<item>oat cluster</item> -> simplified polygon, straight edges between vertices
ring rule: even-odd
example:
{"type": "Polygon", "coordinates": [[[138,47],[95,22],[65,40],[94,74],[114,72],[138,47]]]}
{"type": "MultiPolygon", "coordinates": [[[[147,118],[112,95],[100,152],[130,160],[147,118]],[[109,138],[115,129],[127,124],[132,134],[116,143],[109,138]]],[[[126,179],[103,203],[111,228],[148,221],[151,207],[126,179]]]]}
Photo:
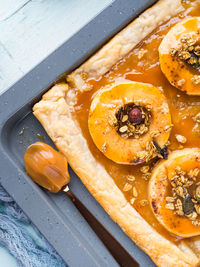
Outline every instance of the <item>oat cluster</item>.
{"type": "Polygon", "coordinates": [[[148,162],[153,158],[158,157],[162,158],[162,157],[157,148],[153,142],[154,141],[150,141],[146,143],[146,146],[144,150],[143,151],[139,151],[137,154],[138,159],[142,160],[143,161],[148,162]]]}
{"type": "Polygon", "coordinates": [[[176,172],[173,178],[172,178],[170,182],[172,187],[172,196],[168,196],[166,197],[166,201],[167,203],[165,207],[168,209],[173,210],[175,214],[182,217],[186,217],[190,220],[191,220],[193,225],[198,226],[200,225],[200,182],[197,182],[200,173],[200,169],[198,168],[193,169],[188,172],[183,171],[180,166],[176,167],[176,172]]]}

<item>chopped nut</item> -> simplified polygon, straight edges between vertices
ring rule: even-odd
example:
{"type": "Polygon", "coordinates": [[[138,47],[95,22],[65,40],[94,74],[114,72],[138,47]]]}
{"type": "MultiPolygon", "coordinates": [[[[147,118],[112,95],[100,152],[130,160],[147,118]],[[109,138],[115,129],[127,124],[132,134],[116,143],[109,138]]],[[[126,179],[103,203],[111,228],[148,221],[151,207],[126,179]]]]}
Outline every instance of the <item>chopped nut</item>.
{"type": "Polygon", "coordinates": [[[168,203],[165,205],[166,209],[174,210],[174,204],[172,203],[168,203]]]}
{"type": "Polygon", "coordinates": [[[131,182],[135,181],[135,176],[132,175],[128,175],[127,178],[127,180],[131,182]]]}
{"type": "Polygon", "coordinates": [[[119,130],[122,134],[123,133],[127,131],[128,130],[128,126],[124,125],[126,126],[122,126],[119,130]]]}
{"type": "Polygon", "coordinates": [[[166,197],[166,201],[169,202],[174,202],[176,200],[172,197],[166,197]]]}
{"type": "Polygon", "coordinates": [[[185,79],[182,79],[178,81],[177,84],[179,88],[183,88],[182,87],[185,83],[185,79]]]}
{"type": "Polygon", "coordinates": [[[175,170],[177,171],[175,172],[181,172],[181,167],[180,166],[176,166],[175,170]]]}
{"type": "Polygon", "coordinates": [[[182,211],[183,210],[182,203],[180,199],[177,199],[176,204],[177,205],[175,205],[177,209],[182,211]]]}
{"type": "Polygon", "coordinates": [[[149,112],[152,108],[152,105],[151,104],[147,104],[149,105],[146,105],[146,108],[149,112]]]}
{"type": "Polygon", "coordinates": [[[178,54],[178,55],[181,59],[186,60],[190,58],[190,53],[186,51],[180,51],[178,54]]]}
{"type": "Polygon", "coordinates": [[[184,197],[183,188],[180,186],[178,186],[175,190],[178,196],[179,195],[180,197],[184,197]]]}
{"type": "Polygon", "coordinates": [[[185,215],[191,220],[195,220],[197,217],[197,213],[194,211],[190,213],[191,214],[185,215]]]}
{"type": "Polygon", "coordinates": [[[198,168],[196,168],[194,169],[189,171],[188,174],[189,177],[193,178],[198,176],[200,171],[198,168]]]}
{"type": "Polygon", "coordinates": [[[193,199],[192,198],[192,202],[195,204],[199,203],[196,201],[198,200],[193,199]]]}
{"type": "Polygon", "coordinates": [[[172,181],[171,183],[172,187],[176,188],[174,187],[176,187],[176,183],[172,181]]]}
{"type": "Polygon", "coordinates": [[[131,184],[127,183],[126,183],[123,188],[123,191],[127,192],[127,191],[131,190],[132,186],[131,184]]]}
{"type": "Polygon", "coordinates": [[[133,195],[135,198],[139,195],[138,194],[136,187],[133,187],[133,195]]]}
{"type": "Polygon", "coordinates": [[[194,75],[191,79],[191,80],[194,85],[198,85],[200,82],[200,75],[194,75]]]}
{"type": "Polygon", "coordinates": [[[192,224],[197,227],[198,225],[199,227],[200,223],[198,220],[194,220],[193,222],[192,220],[192,224]]]}
{"type": "Polygon", "coordinates": [[[200,56],[200,45],[197,45],[194,50],[194,53],[198,56],[200,56]]]}
{"type": "Polygon", "coordinates": [[[128,120],[128,115],[124,115],[122,118],[122,122],[124,122],[128,120]]]}
{"type": "Polygon", "coordinates": [[[140,171],[145,174],[149,171],[149,166],[144,166],[140,168],[140,171]]]}
{"type": "Polygon", "coordinates": [[[170,55],[172,56],[176,56],[175,55],[177,52],[178,51],[174,48],[173,47],[170,51],[170,55]]]}
{"type": "Polygon", "coordinates": [[[141,151],[137,152],[137,157],[140,159],[144,159],[148,156],[148,152],[146,151],[141,151]]]}
{"type": "Polygon", "coordinates": [[[186,137],[182,136],[183,135],[176,134],[175,136],[178,142],[183,144],[187,142],[187,141],[186,137]]]}
{"type": "Polygon", "coordinates": [[[115,126],[117,122],[117,118],[114,116],[111,118],[109,118],[108,122],[110,126],[115,126]]]}
{"type": "Polygon", "coordinates": [[[125,139],[128,139],[128,135],[125,133],[126,134],[122,134],[121,137],[125,139]]]}
{"type": "Polygon", "coordinates": [[[180,210],[176,210],[176,214],[180,216],[184,216],[184,212],[180,210]]]}
{"type": "Polygon", "coordinates": [[[198,176],[200,172],[200,169],[199,168],[195,168],[193,171],[193,176],[198,176]]]}
{"type": "Polygon", "coordinates": [[[199,63],[198,62],[198,58],[191,56],[189,60],[187,62],[192,65],[199,63]]]}

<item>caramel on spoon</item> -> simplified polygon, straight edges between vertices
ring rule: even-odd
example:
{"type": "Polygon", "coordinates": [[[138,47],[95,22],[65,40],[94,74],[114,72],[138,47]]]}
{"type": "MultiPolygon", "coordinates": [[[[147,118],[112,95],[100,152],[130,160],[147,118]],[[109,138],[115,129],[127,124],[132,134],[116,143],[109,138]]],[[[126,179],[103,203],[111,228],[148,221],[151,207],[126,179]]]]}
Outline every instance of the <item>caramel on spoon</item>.
{"type": "Polygon", "coordinates": [[[36,142],[28,147],[24,155],[25,167],[27,174],[31,177],[34,182],[47,189],[51,192],[56,193],[61,190],[65,192],[85,219],[96,234],[107,248],[118,263],[121,266],[127,267],[132,266],[140,266],[132,257],[120,244],[104,227],[91,213],[80,201],[69,189],[67,185],[70,181],[70,177],[68,171],[68,164],[66,159],[63,154],[57,151],[48,145],[44,143],[40,142],[36,142]]]}

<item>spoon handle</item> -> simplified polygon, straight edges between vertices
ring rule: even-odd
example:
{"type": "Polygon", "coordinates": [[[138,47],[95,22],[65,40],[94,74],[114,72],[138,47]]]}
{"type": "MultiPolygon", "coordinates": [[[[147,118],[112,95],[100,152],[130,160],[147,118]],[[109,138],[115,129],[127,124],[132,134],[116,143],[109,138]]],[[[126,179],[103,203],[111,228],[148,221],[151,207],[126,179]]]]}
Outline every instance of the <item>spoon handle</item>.
{"type": "Polygon", "coordinates": [[[71,200],[79,211],[90,226],[109,251],[121,267],[139,267],[139,265],[136,261],[121,245],[106,229],[92,214],[81,202],[70,190],[68,186],[66,186],[64,190],[63,190],[71,200]]]}

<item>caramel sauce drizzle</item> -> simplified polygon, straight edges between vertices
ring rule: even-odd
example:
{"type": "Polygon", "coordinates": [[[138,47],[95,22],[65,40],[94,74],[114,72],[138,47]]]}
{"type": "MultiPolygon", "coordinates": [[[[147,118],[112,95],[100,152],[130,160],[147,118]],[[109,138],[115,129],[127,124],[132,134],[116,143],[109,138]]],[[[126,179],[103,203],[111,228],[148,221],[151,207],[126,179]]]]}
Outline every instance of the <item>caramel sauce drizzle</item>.
{"type": "Polygon", "coordinates": [[[159,60],[158,48],[161,41],[170,28],[175,24],[185,18],[191,16],[200,16],[200,6],[193,7],[189,4],[185,4],[185,10],[181,13],[160,26],[142,41],[124,58],[117,63],[111,70],[98,80],[91,79],[87,81],[93,88],[91,91],[78,94],[78,101],[75,110],[75,116],[81,127],[83,135],[87,141],[89,148],[96,160],[100,162],[114,180],[116,184],[129,202],[133,197],[133,189],[125,192],[122,190],[127,182],[137,189],[138,196],[132,205],[149,224],[158,232],[172,242],[177,242],[182,238],[170,234],[156,219],[150,208],[149,204],[144,205],[142,201],[148,199],[148,180],[143,179],[140,168],[146,164],[135,166],[128,166],[117,164],[106,158],[97,148],[93,142],[88,129],[88,114],[92,98],[97,91],[102,87],[116,80],[122,80],[126,79],[140,82],[149,83],[157,87],[161,86],[167,98],[172,117],[173,129],[170,138],[170,144],[169,148],[171,151],[188,147],[200,147],[200,125],[191,118],[200,112],[200,96],[189,96],[170,85],[160,69],[159,60]],[[180,145],[176,139],[175,134],[179,134],[185,136],[187,140],[186,144],[180,145]],[[133,175],[136,179],[132,183],[127,180],[127,175],[133,175]],[[142,48],[146,51],[142,57],[138,57],[139,52],[142,48]]]}

